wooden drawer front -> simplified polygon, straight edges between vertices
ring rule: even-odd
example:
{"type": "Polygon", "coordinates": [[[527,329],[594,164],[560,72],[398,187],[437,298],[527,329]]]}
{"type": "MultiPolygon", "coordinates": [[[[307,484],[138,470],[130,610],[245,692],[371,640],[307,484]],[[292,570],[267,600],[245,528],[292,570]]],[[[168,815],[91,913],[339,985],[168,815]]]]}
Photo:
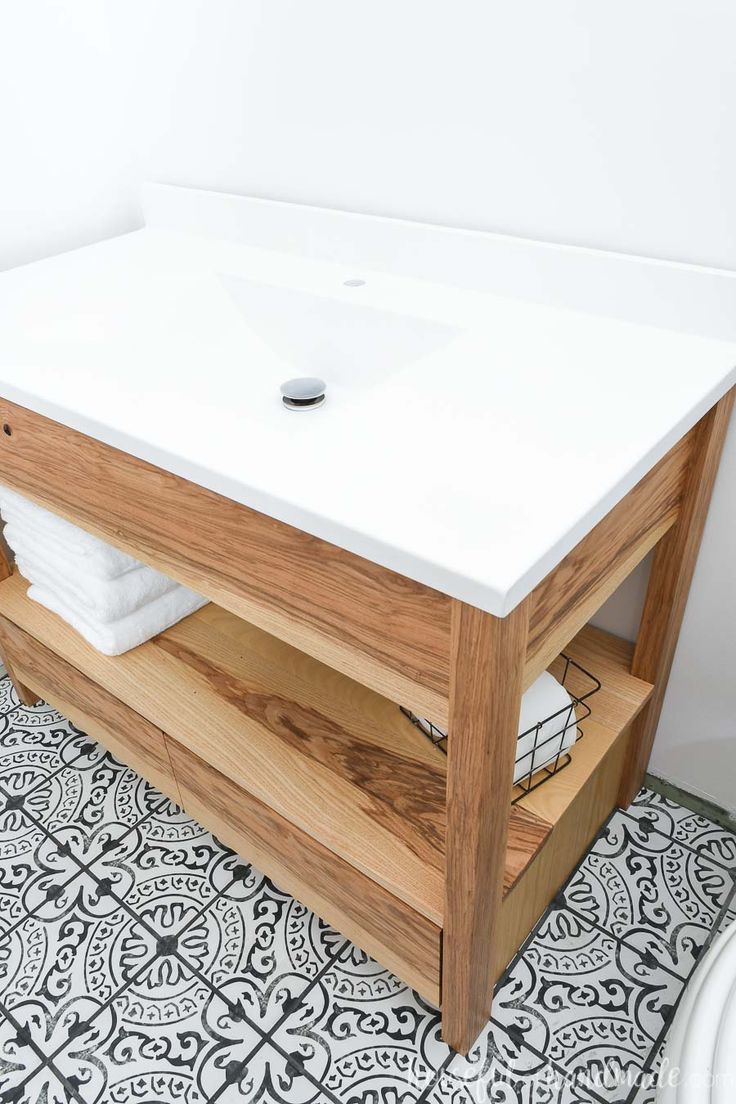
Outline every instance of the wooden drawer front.
{"type": "Polygon", "coordinates": [[[284,889],[385,965],[432,1003],[440,1004],[440,929],[431,922],[296,827],[168,736],[167,743],[185,809],[209,830],[246,857],[284,889]]]}
{"type": "Polygon", "coordinates": [[[76,726],[100,742],[122,762],[134,769],[179,805],[180,797],[163,734],[160,730],[4,617],[0,616],[0,651],[7,656],[15,677],[58,710],[76,726]]]}
{"type": "Polygon", "coordinates": [[[1,481],[189,586],[239,616],[396,701],[406,701],[439,724],[448,722],[450,601],[447,596],[44,417],[0,397],[0,424],[7,424],[11,434],[0,433],[1,481]]]}

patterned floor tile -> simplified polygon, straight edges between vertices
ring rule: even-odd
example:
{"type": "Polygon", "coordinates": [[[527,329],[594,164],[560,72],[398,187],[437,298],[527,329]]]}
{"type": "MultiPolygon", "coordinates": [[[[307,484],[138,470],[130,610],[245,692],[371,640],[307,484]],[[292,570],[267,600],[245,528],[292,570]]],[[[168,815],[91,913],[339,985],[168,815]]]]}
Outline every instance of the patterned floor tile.
{"type": "Polygon", "coordinates": [[[204,933],[203,923],[199,918],[205,907],[232,877],[223,867],[232,854],[215,839],[164,799],[164,808],[152,824],[152,818],[137,825],[117,839],[111,838],[90,865],[90,873],[104,883],[159,935],[173,938],[194,924],[197,928],[187,934],[191,941],[197,932],[204,933]],[[166,823],[166,831],[160,830],[166,823]]]}
{"type": "Polygon", "coordinates": [[[531,1052],[496,1024],[489,1023],[467,1057],[455,1054],[441,1071],[426,1098],[429,1104],[476,1104],[480,1101],[497,1101],[501,1104],[549,1104],[591,1104],[593,1098],[588,1088],[578,1089],[559,1071],[541,1057],[531,1052]]]}
{"type": "Polygon", "coordinates": [[[637,796],[633,805],[627,811],[629,815],[639,818],[648,818],[654,828],[676,840],[686,844],[706,857],[731,869],[736,868],[736,826],[730,831],[695,813],[657,792],[643,788],[637,796]]]}
{"type": "Polygon", "coordinates": [[[4,668],[0,663],[0,718],[18,706],[20,702],[14,687],[11,681],[5,672],[4,668]]]}
{"type": "Polygon", "coordinates": [[[15,1099],[23,1083],[42,1062],[39,1052],[33,1046],[18,1022],[13,1022],[0,1012],[0,1101],[15,1099]]]}
{"type": "Polygon", "coordinates": [[[85,738],[71,725],[55,712],[44,718],[44,723],[35,726],[21,725],[18,721],[17,712],[0,719],[0,791],[9,796],[27,795],[58,774],[60,770],[77,756],[85,738]]]}
{"type": "Polygon", "coordinates": [[[0,900],[2,904],[0,911],[0,933],[8,927],[21,902],[29,882],[37,874],[36,852],[45,838],[44,834],[29,818],[22,808],[18,808],[14,799],[10,799],[0,813],[0,900]]]}
{"type": "Polygon", "coordinates": [[[683,978],[689,975],[716,920],[733,889],[732,875],[707,859],[654,830],[648,824],[616,813],[563,892],[566,904],[587,919],[644,950],[647,946],[683,978]]]}
{"type": "MultiPolygon", "coordinates": [[[[0,947],[0,1003],[11,1012],[18,1007],[35,1004],[38,1022],[44,1020],[49,1024],[58,1020],[62,1010],[83,998],[88,1000],[90,1014],[109,1000],[135,976],[158,952],[157,939],[122,907],[100,909],[98,900],[91,901],[82,892],[70,893],[64,913],[48,919],[36,915],[25,918],[0,947]]],[[[73,886],[87,888],[83,876],[73,886]]]]}
{"type": "Polygon", "coordinates": [[[652,960],[646,960],[612,936],[594,929],[565,907],[552,910],[496,992],[493,1009],[494,1020],[501,1024],[516,1042],[548,1060],[577,1085],[587,1085],[604,1100],[617,1101],[625,1097],[620,1086],[640,1074],[667,1023],[683,984],[652,960]]]}
{"type": "Polygon", "coordinates": [[[432,1083],[439,1068],[449,1051],[439,1040],[439,1013],[391,974],[353,945],[348,944],[337,959],[307,992],[292,1013],[274,1030],[272,1038],[283,1054],[289,1056],[292,1079],[304,1078],[304,1093],[308,1093],[307,1075],[325,1087],[337,1101],[397,1099],[408,1102],[417,1099],[432,1083]]]}
{"type": "Polygon", "coordinates": [[[63,1079],[53,1065],[44,1064],[39,1052],[39,1030],[31,1015],[26,1015],[25,1010],[19,1009],[14,1013],[0,1014],[0,1103],[5,1104],[68,1104],[75,1100],[82,1104],[70,1085],[63,1084],[63,1079]]]}
{"type": "Polygon", "coordinates": [[[237,977],[242,988],[242,998],[247,1001],[249,1018],[264,1032],[275,1024],[284,1007],[293,1002],[345,944],[344,938],[300,903],[274,886],[264,875],[235,856],[228,856],[214,873],[213,882],[224,887],[181,942],[181,954],[196,966],[215,988],[225,984],[230,978],[237,977]]]}
{"type": "MultiPolygon", "coordinates": [[[[226,1063],[217,1064],[230,1047],[222,1006],[211,989],[193,974],[174,953],[160,953],[133,972],[133,979],[93,1016],[80,1023],[76,1034],[53,1058],[60,1072],[76,1087],[86,1104],[159,1101],[203,1104],[223,1082],[226,1063]]],[[[259,1035],[244,1022],[238,1025],[238,1039],[246,1055],[262,1042],[259,1035]]],[[[132,961],[137,959],[134,936],[129,938],[127,952],[132,961]]]]}
{"type": "Polygon", "coordinates": [[[677,1084],[679,1080],[679,1071],[672,1068],[668,1060],[663,1061],[665,1044],[664,1041],[642,1075],[641,1082],[636,1088],[633,1095],[627,1104],[655,1104],[659,1084],[665,1086],[670,1083],[677,1084]]]}
{"type": "Polygon", "coordinates": [[[151,812],[151,799],[162,800],[158,792],[150,787],[133,771],[119,763],[96,743],[80,735],[72,760],[47,781],[34,788],[23,803],[30,815],[47,829],[66,841],[81,861],[90,863],[109,839],[117,838],[151,812]]]}

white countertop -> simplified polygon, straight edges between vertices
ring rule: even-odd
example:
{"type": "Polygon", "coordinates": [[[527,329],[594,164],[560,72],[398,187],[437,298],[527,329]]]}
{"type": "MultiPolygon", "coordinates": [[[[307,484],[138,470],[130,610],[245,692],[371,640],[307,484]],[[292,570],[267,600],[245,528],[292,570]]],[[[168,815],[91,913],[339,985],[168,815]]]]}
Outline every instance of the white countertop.
{"type": "Polygon", "coordinates": [[[736,310],[736,280],[732,274],[387,220],[155,186],[147,191],[147,229],[0,274],[0,395],[499,616],[509,612],[736,380],[736,342],[720,318],[736,310]],[[310,328],[314,305],[348,320],[361,368],[297,363],[303,327],[310,328]],[[318,411],[291,413],[281,406],[278,384],[290,375],[325,375],[329,399],[318,411]],[[240,308],[241,291],[250,309],[297,310],[266,333],[240,308]],[[413,353],[391,358],[394,331],[413,353]],[[359,289],[343,285],[350,277],[366,281],[359,289]]]}

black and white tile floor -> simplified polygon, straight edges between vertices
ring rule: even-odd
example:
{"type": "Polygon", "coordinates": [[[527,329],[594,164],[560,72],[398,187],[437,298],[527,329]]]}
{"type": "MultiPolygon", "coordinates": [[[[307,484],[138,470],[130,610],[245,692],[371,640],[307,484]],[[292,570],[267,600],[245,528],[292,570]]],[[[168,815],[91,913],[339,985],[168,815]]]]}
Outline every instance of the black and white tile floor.
{"type": "Polygon", "coordinates": [[[513,1104],[650,1104],[655,1095],[650,1083],[669,1021],[700,952],[729,917],[736,864],[736,836],[646,790],[626,813],[617,812],[499,983],[492,1018],[468,1059],[455,1055],[440,1041],[437,1011],[236,855],[50,708],[20,706],[7,679],[0,680],[0,1103],[193,1104],[200,1102],[286,1104],[513,1104]]]}

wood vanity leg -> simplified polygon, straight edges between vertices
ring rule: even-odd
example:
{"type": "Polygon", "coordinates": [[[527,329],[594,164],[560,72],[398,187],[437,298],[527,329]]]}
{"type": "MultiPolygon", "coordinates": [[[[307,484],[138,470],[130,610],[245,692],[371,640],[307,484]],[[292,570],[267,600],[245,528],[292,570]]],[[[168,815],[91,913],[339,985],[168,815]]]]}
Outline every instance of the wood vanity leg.
{"type": "Polygon", "coordinates": [[[627,763],[622,779],[618,804],[625,809],[630,805],[642,784],[650,757],[686,604],[734,398],[733,389],[701,419],[690,469],[677,523],[657,545],[632,664],[632,674],[654,684],[654,691],[649,702],[632,726],[627,763]]]}
{"type": "Polygon", "coordinates": [[[456,1050],[466,1054],[489,1017],[494,982],[495,928],[502,897],[507,837],[528,630],[528,601],[502,620],[458,601],[453,601],[451,628],[451,663],[447,795],[446,881],[442,952],[442,1026],[444,1039],[456,1050]]]}
{"type": "Polygon", "coordinates": [[[22,704],[26,706],[33,706],[40,700],[39,695],[35,693],[19,680],[15,674],[12,661],[5,642],[0,635],[0,660],[4,666],[19,699],[22,704]]]}

